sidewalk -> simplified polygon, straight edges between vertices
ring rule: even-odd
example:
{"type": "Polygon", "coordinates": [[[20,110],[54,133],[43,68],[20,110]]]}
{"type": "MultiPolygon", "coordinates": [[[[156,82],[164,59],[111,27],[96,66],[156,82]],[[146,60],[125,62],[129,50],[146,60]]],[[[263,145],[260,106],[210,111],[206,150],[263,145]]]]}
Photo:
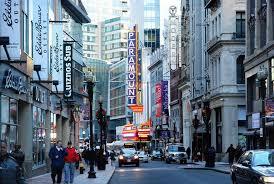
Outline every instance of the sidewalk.
{"type": "Polygon", "coordinates": [[[215,162],[215,166],[214,168],[206,167],[205,166],[205,162],[195,162],[193,163],[184,165],[179,167],[180,168],[185,169],[202,170],[210,170],[226,174],[230,174],[230,167],[228,163],[222,162],[215,162]]]}
{"type": "MultiPolygon", "coordinates": [[[[75,171],[76,177],[75,175],[74,182],[76,184],[85,184],[89,183],[96,184],[107,184],[110,180],[114,172],[115,168],[115,167],[109,164],[106,165],[106,170],[100,171],[102,170],[97,170],[97,167],[95,167],[96,174],[96,178],[88,178],[88,175],[89,167],[85,167],[85,169],[84,174],[79,174],[79,170],[75,171]]],[[[28,179],[27,178],[27,183],[30,184],[38,184],[36,183],[43,184],[52,184],[51,175],[52,174],[49,173],[42,175],[28,179]]],[[[64,180],[62,178],[62,184],[64,180]]]]}

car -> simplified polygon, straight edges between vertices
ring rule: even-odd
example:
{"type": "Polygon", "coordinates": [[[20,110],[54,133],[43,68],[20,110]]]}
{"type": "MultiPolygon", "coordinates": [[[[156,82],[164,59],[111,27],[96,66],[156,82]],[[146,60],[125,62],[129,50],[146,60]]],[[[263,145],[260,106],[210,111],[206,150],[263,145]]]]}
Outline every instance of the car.
{"type": "Polygon", "coordinates": [[[140,151],[139,153],[138,151],[139,160],[143,162],[148,163],[149,158],[148,153],[147,155],[144,151],[140,151]]]}
{"type": "Polygon", "coordinates": [[[163,154],[159,151],[155,151],[155,149],[152,153],[151,159],[154,160],[158,160],[158,159],[162,161],[163,159],[163,154]]]}
{"type": "Polygon", "coordinates": [[[180,163],[180,164],[187,163],[187,154],[183,145],[184,144],[178,143],[171,143],[166,146],[165,155],[165,160],[167,164],[169,164],[173,162],[180,163]]]}
{"type": "Polygon", "coordinates": [[[123,149],[122,149],[119,156],[118,157],[119,168],[120,167],[123,165],[129,165],[133,164],[137,166],[135,167],[139,167],[139,156],[137,154],[136,150],[133,148],[125,148],[123,149]]]}
{"type": "Polygon", "coordinates": [[[274,150],[249,150],[251,151],[246,151],[239,159],[236,163],[231,166],[231,177],[233,184],[267,184],[274,183],[274,150]]]}

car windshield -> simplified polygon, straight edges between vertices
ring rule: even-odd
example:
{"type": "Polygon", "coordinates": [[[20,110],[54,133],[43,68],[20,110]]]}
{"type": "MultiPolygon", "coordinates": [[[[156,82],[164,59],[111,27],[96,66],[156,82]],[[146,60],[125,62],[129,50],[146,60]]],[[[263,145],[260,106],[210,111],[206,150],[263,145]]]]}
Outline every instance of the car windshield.
{"type": "Polygon", "coordinates": [[[131,155],[136,153],[136,150],[134,149],[124,149],[121,151],[125,154],[127,154],[131,155]]]}
{"type": "Polygon", "coordinates": [[[168,147],[168,151],[171,152],[185,152],[185,148],[183,146],[171,145],[168,147]]]}
{"type": "Polygon", "coordinates": [[[256,166],[274,166],[274,152],[262,151],[261,152],[255,153],[254,156],[253,165],[256,166]]]}

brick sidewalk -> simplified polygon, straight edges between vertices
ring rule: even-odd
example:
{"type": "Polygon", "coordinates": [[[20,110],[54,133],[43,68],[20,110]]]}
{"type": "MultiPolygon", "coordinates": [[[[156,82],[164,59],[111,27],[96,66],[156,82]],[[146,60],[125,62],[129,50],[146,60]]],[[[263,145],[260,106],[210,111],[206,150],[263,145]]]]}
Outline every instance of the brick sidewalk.
{"type": "Polygon", "coordinates": [[[221,162],[217,162],[216,161],[215,166],[214,168],[206,167],[205,166],[205,162],[196,162],[192,164],[188,164],[178,167],[184,169],[202,170],[210,170],[223,173],[226,174],[230,174],[230,167],[228,163],[221,162]]]}
{"type": "MultiPolygon", "coordinates": [[[[107,184],[111,178],[114,172],[115,168],[115,167],[109,164],[107,165],[106,166],[106,170],[100,171],[97,170],[97,168],[95,168],[96,174],[96,178],[88,178],[88,175],[89,167],[84,167],[86,168],[84,172],[84,174],[79,174],[79,170],[75,171],[75,174],[74,183],[80,184],[79,183],[83,184],[90,183],[91,183],[91,180],[93,184],[107,184]]],[[[43,184],[52,184],[51,176],[50,173],[45,174],[28,179],[27,178],[27,183],[30,184],[38,184],[36,183],[43,184]]],[[[61,183],[63,183],[64,179],[63,178],[61,183]]],[[[64,177],[64,172],[63,175],[64,177]]]]}

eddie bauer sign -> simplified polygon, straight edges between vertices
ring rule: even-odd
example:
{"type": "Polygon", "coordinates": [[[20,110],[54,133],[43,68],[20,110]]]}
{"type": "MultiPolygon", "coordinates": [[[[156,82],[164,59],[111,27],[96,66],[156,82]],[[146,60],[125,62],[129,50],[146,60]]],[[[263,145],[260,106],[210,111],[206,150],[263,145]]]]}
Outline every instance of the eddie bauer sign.
{"type": "Polygon", "coordinates": [[[26,81],[23,81],[21,76],[19,76],[13,73],[11,69],[9,69],[5,71],[4,79],[3,80],[4,88],[7,89],[11,89],[15,91],[19,94],[26,94],[28,90],[26,85],[26,81]]]}
{"type": "Polygon", "coordinates": [[[73,77],[72,72],[72,44],[70,44],[64,43],[63,52],[64,50],[63,56],[64,56],[63,60],[64,58],[64,98],[72,98],[73,96],[72,97],[73,92],[72,91],[73,87],[72,82],[73,77]]]}

